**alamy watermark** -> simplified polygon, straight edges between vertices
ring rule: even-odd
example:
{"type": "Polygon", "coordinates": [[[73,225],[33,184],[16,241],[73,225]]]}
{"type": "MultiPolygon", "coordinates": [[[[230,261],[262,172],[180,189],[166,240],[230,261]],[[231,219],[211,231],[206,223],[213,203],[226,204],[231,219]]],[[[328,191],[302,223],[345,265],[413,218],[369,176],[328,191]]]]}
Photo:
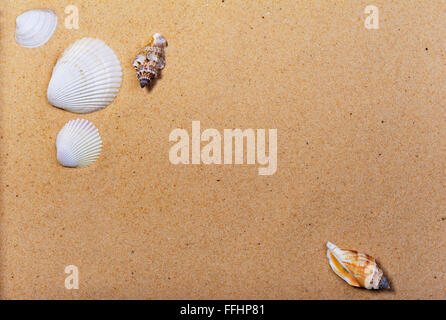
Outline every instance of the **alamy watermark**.
{"type": "Polygon", "coordinates": [[[169,134],[169,142],[176,142],[171,148],[169,152],[169,159],[172,164],[204,164],[208,165],[213,164],[244,164],[245,145],[244,141],[246,140],[246,164],[259,164],[258,171],[259,175],[273,175],[277,169],[277,129],[268,129],[268,156],[266,152],[266,129],[247,129],[243,130],[239,129],[224,129],[223,134],[223,138],[218,130],[210,128],[201,132],[200,121],[192,121],[192,132],[190,137],[187,131],[179,128],[175,129],[169,134]],[[201,142],[206,142],[208,143],[201,148],[201,142]],[[222,141],[223,143],[223,157],[222,154],[222,141]]]}
{"type": "Polygon", "coordinates": [[[69,15],[66,17],[64,22],[65,28],[70,29],[79,29],[79,9],[74,5],[69,5],[65,7],[65,13],[69,15]]]}
{"type": "Polygon", "coordinates": [[[65,288],[69,290],[78,289],[79,289],[79,270],[77,266],[73,265],[67,265],[64,270],[66,274],[70,275],[66,277],[65,282],[65,288]]]}
{"type": "Polygon", "coordinates": [[[370,29],[379,29],[379,8],[373,5],[369,5],[365,8],[364,13],[368,15],[365,20],[364,23],[365,28],[370,29]]]}

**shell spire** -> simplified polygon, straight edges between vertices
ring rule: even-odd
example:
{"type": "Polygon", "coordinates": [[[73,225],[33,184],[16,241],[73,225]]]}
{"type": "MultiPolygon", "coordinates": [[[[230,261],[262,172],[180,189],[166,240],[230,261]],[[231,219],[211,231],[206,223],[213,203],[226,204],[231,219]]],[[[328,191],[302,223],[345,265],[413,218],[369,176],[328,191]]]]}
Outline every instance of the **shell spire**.
{"type": "Polygon", "coordinates": [[[139,81],[141,88],[143,88],[150,85],[151,82],[160,77],[161,71],[165,66],[165,49],[168,45],[166,40],[160,33],[156,33],[152,38],[148,46],[141,50],[141,51],[136,57],[133,63],[133,65],[136,71],[137,78],[139,81]]]}
{"type": "Polygon", "coordinates": [[[332,243],[327,241],[327,256],[330,265],[333,271],[350,285],[357,287],[362,287],[368,289],[390,289],[390,286],[386,278],[383,274],[383,272],[377,264],[374,258],[366,254],[358,252],[354,250],[349,250],[341,249],[332,243]]]}

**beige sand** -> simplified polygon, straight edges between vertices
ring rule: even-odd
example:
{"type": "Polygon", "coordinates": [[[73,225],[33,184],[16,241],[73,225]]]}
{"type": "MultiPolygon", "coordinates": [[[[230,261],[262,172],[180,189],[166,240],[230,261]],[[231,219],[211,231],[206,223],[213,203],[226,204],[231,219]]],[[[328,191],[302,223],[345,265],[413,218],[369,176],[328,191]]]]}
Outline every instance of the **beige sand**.
{"type": "Polygon", "coordinates": [[[2,1],[0,5],[1,205],[0,234],[0,298],[219,298],[294,299],[299,298],[346,299],[444,298],[446,278],[445,121],[446,81],[445,57],[446,3],[438,1],[373,1],[380,9],[380,30],[364,29],[364,9],[370,1],[131,1],[48,1],[2,1]],[[45,94],[54,64],[65,48],[76,40],[86,36],[101,38],[114,49],[123,66],[123,86],[115,102],[103,111],[82,116],[98,126],[104,142],[103,154],[95,164],[80,171],[61,167],[55,159],[55,137],[65,122],[78,116],[50,106],[45,94]],[[169,132],[178,127],[190,130],[191,120],[200,120],[203,128],[278,128],[278,170],[274,176],[258,176],[256,166],[173,166],[169,161],[169,132]],[[327,239],[340,246],[364,251],[376,257],[390,278],[394,292],[372,292],[349,287],[330,270],[324,252],[327,239]],[[55,34],[45,46],[35,49],[22,49],[14,40],[15,17],[25,10],[44,7],[56,10],[60,20],[55,34]],[[135,55],[156,31],[168,38],[167,63],[162,78],[150,92],[140,89],[131,65],[135,55]],[[80,9],[80,30],[64,29],[65,8],[70,2],[80,9]],[[73,264],[80,268],[80,290],[66,290],[64,267],[73,264]]]}

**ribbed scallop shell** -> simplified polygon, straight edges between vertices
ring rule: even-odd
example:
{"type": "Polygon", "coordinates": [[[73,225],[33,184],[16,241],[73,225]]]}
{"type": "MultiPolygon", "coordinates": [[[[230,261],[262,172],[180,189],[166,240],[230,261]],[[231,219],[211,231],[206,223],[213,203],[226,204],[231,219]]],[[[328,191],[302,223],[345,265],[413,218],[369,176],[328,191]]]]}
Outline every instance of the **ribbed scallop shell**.
{"type": "Polygon", "coordinates": [[[102,141],[97,129],[92,123],[84,119],[77,119],[75,120],[70,120],[61,130],[58,134],[56,139],[57,157],[58,162],[65,167],[84,167],[89,165],[95,161],[99,157],[102,147],[102,141]]]}
{"type": "Polygon", "coordinates": [[[98,39],[86,38],[77,41],[66,50],[56,64],[47,91],[47,96],[50,103],[55,106],[76,113],[88,113],[102,109],[111,104],[119,91],[122,80],[122,70],[119,60],[113,50],[102,41],[98,39]]]}
{"type": "Polygon", "coordinates": [[[54,11],[47,9],[37,9],[28,11],[27,11],[17,17],[16,22],[15,38],[18,44],[24,47],[31,48],[35,48],[43,45],[50,39],[56,30],[58,19],[54,11]]]}
{"type": "Polygon", "coordinates": [[[368,255],[352,250],[347,250],[341,249],[332,243],[327,241],[327,257],[332,270],[349,284],[356,287],[362,287],[368,289],[383,289],[381,288],[389,289],[390,287],[386,278],[384,277],[383,272],[376,263],[374,258],[368,255]]]}

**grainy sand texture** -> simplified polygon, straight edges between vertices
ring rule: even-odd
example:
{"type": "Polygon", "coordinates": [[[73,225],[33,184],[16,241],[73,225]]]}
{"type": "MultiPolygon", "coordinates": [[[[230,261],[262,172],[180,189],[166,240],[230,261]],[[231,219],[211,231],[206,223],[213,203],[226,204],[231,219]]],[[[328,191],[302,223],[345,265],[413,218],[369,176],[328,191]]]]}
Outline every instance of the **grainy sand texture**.
{"type": "Polygon", "coordinates": [[[204,1],[79,1],[0,1],[0,299],[108,299],[422,299],[444,298],[446,279],[445,113],[446,89],[445,39],[446,33],[446,3],[442,1],[372,1],[379,9],[379,30],[369,30],[364,27],[366,1],[204,1]],[[123,84],[115,101],[102,111],[80,116],[51,106],[45,94],[56,60],[71,43],[84,37],[96,37],[106,42],[117,54],[123,69],[123,84]],[[173,165],[169,160],[169,133],[176,128],[190,130],[193,119],[201,122],[201,128],[278,129],[277,173],[260,177],[257,165],[173,165]],[[327,262],[325,243],[329,240],[343,248],[355,249],[373,255],[386,272],[394,291],[380,292],[351,288],[332,272],[327,262]],[[92,121],[100,131],[104,146],[100,157],[93,165],[82,169],[65,168],[56,163],[55,136],[67,121],[81,117],[92,121]],[[60,20],[54,35],[44,46],[34,49],[21,48],[14,40],[15,18],[24,11],[38,8],[54,9],[60,20]],[[135,56],[155,32],[163,33],[169,43],[166,68],[151,91],[140,88],[132,64],[135,56]],[[64,28],[65,6],[72,4],[79,8],[79,30],[64,28]],[[68,264],[79,268],[79,290],[67,290],[64,284],[68,264]]]}

